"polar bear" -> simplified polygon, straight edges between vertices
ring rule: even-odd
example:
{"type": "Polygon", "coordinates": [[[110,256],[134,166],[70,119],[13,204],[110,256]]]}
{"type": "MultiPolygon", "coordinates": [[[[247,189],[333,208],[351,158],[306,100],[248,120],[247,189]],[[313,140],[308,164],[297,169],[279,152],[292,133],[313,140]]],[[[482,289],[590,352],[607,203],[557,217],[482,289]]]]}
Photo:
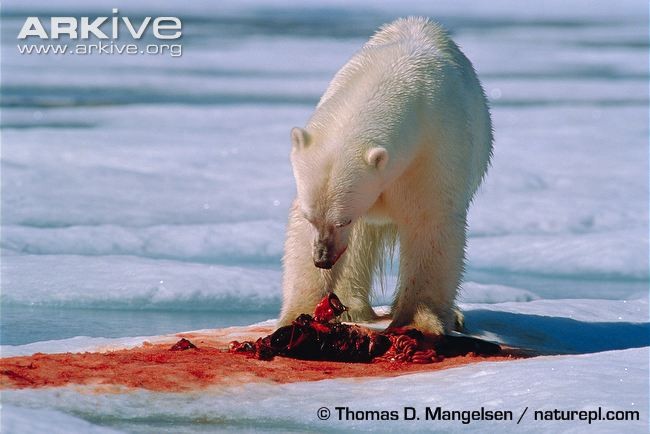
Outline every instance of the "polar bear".
{"type": "Polygon", "coordinates": [[[369,299],[373,278],[384,269],[387,257],[399,241],[399,277],[391,312],[391,328],[414,327],[428,334],[447,334],[462,318],[454,305],[463,270],[468,207],[487,170],[492,152],[492,126],[485,94],[470,62],[440,26],[424,18],[405,18],[384,26],[362,47],[334,77],[305,127],[291,129],[291,160],[297,187],[297,196],[290,210],[283,262],[283,304],[279,324],[288,324],[299,314],[309,312],[326,293],[334,291],[349,309],[347,321],[368,321],[376,318],[369,299]]]}

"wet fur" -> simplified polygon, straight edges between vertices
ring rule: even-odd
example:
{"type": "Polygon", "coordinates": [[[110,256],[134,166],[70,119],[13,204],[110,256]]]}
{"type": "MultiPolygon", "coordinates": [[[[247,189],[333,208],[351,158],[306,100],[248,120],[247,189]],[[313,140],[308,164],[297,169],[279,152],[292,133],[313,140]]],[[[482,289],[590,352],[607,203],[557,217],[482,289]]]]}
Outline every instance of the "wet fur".
{"type": "Polygon", "coordinates": [[[492,152],[492,129],[486,98],[471,64],[441,27],[423,18],[399,19],[381,29],[335,76],[304,130],[304,137],[293,142],[292,161],[299,194],[291,209],[285,246],[283,287],[284,295],[280,324],[286,324],[301,313],[310,312],[326,291],[335,291],[350,310],[348,320],[365,321],[375,318],[369,301],[373,278],[384,273],[399,240],[399,275],[397,291],[392,306],[393,327],[411,326],[433,334],[448,332],[463,321],[454,303],[464,269],[468,207],[486,172],[492,152]],[[316,268],[312,260],[313,239],[323,238],[328,224],[347,215],[355,218],[353,227],[331,234],[332,246],[347,246],[347,250],[329,271],[316,268]],[[367,155],[377,149],[387,150],[388,163],[376,168],[367,155]],[[317,217],[316,227],[302,216],[306,208],[317,217]]]}

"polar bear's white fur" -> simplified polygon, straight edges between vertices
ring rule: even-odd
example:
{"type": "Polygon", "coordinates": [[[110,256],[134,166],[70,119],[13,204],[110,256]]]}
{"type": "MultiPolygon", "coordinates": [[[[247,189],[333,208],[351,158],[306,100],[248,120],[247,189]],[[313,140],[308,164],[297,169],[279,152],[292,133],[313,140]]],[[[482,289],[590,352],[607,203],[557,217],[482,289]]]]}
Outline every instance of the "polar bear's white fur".
{"type": "Polygon", "coordinates": [[[492,148],[491,121],[484,92],[470,62],[440,26],[421,17],[398,20],[380,29],[335,76],[305,128],[293,128],[291,160],[297,185],[297,197],[291,208],[285,246],[283,287],[284,295],[280,324],[287,324],[299,314],[311,312],[318,300],[329,291],[334,291],[350,309],[347,320],[369,321],[375,317],[369,299],[373,276],[382,272],[388,254],[399,240],[399,273],[398,286],[392,308],[392,327],[412,326],[429,333],[438,334],[450,331],[455,323],[455,299],[463,271],[468,206],[488,167],[492,148]]]}

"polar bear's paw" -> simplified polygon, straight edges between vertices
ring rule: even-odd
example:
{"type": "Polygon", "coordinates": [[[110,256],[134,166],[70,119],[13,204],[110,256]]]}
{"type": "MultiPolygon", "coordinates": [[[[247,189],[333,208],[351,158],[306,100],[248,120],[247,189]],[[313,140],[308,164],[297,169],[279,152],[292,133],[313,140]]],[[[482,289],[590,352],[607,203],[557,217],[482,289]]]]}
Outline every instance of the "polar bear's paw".
{"type": "Polygon", "coordinates": [[[352,300],[347,303],[348,310],[344,313],[340,317],[342,321],[349,322],[361,323],[368,322],[372,322],[378,319],[379,317],[368,303],[356,300],[352,300]]]}
{"type": "MultiPolygon", "coordinates": [[[[395,312],[391,323],[388,328],[388,330],[401,330],[413,328],[418,330],[426,335],[441,336],[445,334],[448,329],[445,327],[445,323],[439,315],[434,312],[428,307],[420,305],[411,315],[406,315],[402,312],[395,312]]],[[[453,324],[450,320],[449,322],[453,324]]]]}
{"type": "Polygon", "coordinates": [[[465,329],[465,320],[463,312],[457,307],[453,307],[454,323],[454,330],[458,332],[463,332],[465,329]]]}

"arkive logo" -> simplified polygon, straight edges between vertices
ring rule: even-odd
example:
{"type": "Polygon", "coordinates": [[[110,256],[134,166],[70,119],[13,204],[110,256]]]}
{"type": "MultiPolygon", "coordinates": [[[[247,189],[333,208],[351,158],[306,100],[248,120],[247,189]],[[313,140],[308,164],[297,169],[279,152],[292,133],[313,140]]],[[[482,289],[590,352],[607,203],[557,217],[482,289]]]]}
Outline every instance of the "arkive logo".
{"type": "Polygon", "coordinates": [[[182,44],[170,42],[182,37],[182,23],[180,18],[172,16],[151,17],[147,16],[141,19],[134,19],[120,15],[118,8],[113,8],[111,16],[85,17],[61,16],[53,16],[48,19],[35,16],[27,17],[16,38],[21,42],[16,46],[20,54],[88,55],[92,54],[103,55],[123,54],[130,55],[145,54],[154,55],[167,54],[173,57],[182,56],[182,44]],[[154,41],[157,43],[137,44],[143,40],[154,41]]]}
{"type": "Polygon", "coordinates": [[[114,7],[112,17],[105,16],[92,19],[88,17],[50,17],[50,34],[38,17],[32,16],[26,19],[16,39],[22,40],[31,37],[37,37],[41,39],[56,39],[65,34],[71,39],[89,39],[91,35],[99,39],[118,39],[123,33],[122,24],[128,34],[134,39],[139,40],[150,28],[155,39],[166,40],[179,39],[182,35],[182,21],[177,17],[158,17],[154,18],[147,16],[139,23],[125,16],[118,16],[118,9],[114,7]]]}

